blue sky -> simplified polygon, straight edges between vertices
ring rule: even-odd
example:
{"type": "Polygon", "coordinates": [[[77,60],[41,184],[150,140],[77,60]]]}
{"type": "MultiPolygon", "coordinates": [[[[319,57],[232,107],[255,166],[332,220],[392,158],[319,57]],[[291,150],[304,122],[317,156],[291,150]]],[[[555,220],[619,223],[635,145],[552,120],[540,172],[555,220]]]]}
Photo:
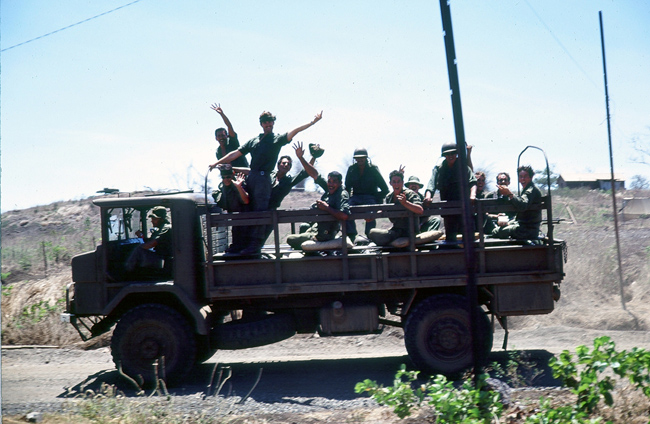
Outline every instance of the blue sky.
{"type": "MultiPolygon", "coordinates": [[[[439,3],[435,1],[196,1],[144,0],[32,42],[10,47],[127,4],[128,0],[85,1],[3,0],[0,6],[1,86],[0,109],[2,211],[86,197],[107,186],[127,191],[147,189],[186,189],[204,176],[215,157],[214,129],[223,124],[209,104],[220,102],[243,142],[261,132],[257,116],[266,109],[277,115],[276,132],[286,132],[311,120],[322,109],[323,120],[295,139],[319,143],[327,150],[316,166],[322,171],[345,170],[355,147],[365,147],[384,175],[404,163],[407,175],[416,175],[426,182],[439,155],[441,144],[455,140],[439,3]]],[[[650,4],[644,1],[561,1],[547,0],[451,1],[466,138],[475,148],[473,156],[476,169],[514,173],[518,155],[528,144],[543,148],[556,172],[610,172],[598,11],[603,11],[608,71],[615,171],[629,178],[638,173],[650,179],[650,166],[631,163],[633,137],[650,146],[650,4]]],[[[532,153],[521,159],[539,169],[544,163],[539,154],[532,153]]]]}

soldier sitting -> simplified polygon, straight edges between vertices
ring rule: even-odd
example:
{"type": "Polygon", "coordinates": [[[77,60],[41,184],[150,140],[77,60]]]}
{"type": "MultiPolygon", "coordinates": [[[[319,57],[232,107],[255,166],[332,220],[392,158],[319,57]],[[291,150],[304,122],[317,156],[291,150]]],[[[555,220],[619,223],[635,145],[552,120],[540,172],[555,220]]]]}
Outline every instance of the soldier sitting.
{"type": "MultiPolygon", "coordinates": [[[[305,170],[325,192],[320,199],[315,203],[314,207],[327,212],[336,218],[338,221],[328,221],[316,222],[309,227],[306,232],[299,234],[295,234],[287,236],[287,243],[296,250],[300,249],[319,250],[317,242],[326,242],[334,240],[340,229],[340,225],[339,221],[346,221],[350,215],[349,204],[349,196],[342,186],[342,175],[338,172],[334,171],[329,173],[326,181],[311,164],[304,159],[304,152],[302,148],[302,143],[297,143],[294,146],[296,154],[305,170]]],[[[342,247],[342,243],[337,247],[342,247]]]]}
{"type": "Polygon", "coordinates": [[[167,218],[167,211],[165,207],[161,206],[157,206],[152,208],[149,215],[153,228],[151,237],[145,238],[141,230],[135,232],[136,236],[143,239],[143,243],[136,247],[127,260],[124,268],[129,272],[134,272],[137,268],[154,269],[163,269],[171,275],[171,262],[173,255],[171,225],[167,218]]]}
{"type": "Polygon", "coordinates": [[[510,238],[524,240],[533,240],[538,239],[542,217],[542,213],[540,209],[533,209],[532,206],[541,204],[542,193],[535,185],[532,180],[534,172],[531,166],[522,166],[518,168],[519,183],[523,186],[521,195],[517,196],[512,193],[506,185],[498,185],[498,193],[507,198],[510,204],[514,206],[517,211],[516,218],[495,228],[490,237],[504,239],[510,238]]]}
{"type": "MultiPolygon", "coordinates": [[[[423,214],[422,199],[413,191],[404,187],[403,173],[396,170],[390,173],[389,178],[393,191],[386,196],[385,203],[390,204],[397,204],[410,211],[418,215],[423,214]]],[[[402,218],[389,218],[393,224],[392,228],[388,230],[375,228],[370,230],[369,236],[370,240],[379,246],[386,246],[396,239],[409,236],[409,217],[402,218]]],[[[415,218],[413,231],[417,234],[420,227],[419,220],[415,218]]]]}

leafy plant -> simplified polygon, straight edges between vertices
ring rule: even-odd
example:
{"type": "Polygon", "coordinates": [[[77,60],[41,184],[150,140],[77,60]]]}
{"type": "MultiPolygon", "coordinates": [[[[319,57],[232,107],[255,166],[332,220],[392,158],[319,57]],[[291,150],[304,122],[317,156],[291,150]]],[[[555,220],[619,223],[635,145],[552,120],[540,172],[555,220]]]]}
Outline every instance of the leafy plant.
{"type": "Polygon", "coordinates": [[[65,303],[65,299],[60,298],[51,306],[49,301],[40,301],[29,306],[25,306],[21,312],[19,320],[32,323],[36,323],[41,321],[50,315],[59,313],[65,303]]]}
{"type": "MultiPolygon", "coordinates": [[[[555,378],[560,379],[576,397],[575,404],[564,404],[553,408],[550,399],[542,399],[535,413],[525,419],[526,424],[592,424],[602,422],[602,417],[596,417],[601,400],[610,408],[614,403],[613,391],[617,377],[628,379],[631,385],[650,399],[650,352],[644,349],[634,348],[629,351],[616,351],[614,342],[608,337],[595,338],[593,351],[585,346],[577,346],[575,359],[567,349],[548,361],[555,378]]],[[[478,377],[476,387],[467,379],[458,389],[443,376],[439,375],[425,383],[417,385],[418,371],[407,371],[404,364],[396,374],[392,387],[384,387],[371,380],[365,380],[355,386],[355,393],[367,393],[380,404],[393,407],[394,411],[401,419],[411,415],[413,409],[428,403],[435,411],[436,423],[478,423],[501,422],[503,407],[500,401],[500,394],[487,388],[487,373],[478,377]]],[[[532,366],[518,355],[513,354],[504,368],[499,364],[493,365],[493,369],[505,375],[518,375],[520,363],[532,366]]],[[[533,372],[534,377],[540,373],[533,372]]]]}
{"type": "Polygon", "coordinates": [[[537,363],[525,352],[513,349],[507,352],[508,359],[505,363],[505,366],[497,362],[492,362],[485,370],[498,378],[506,380],[512,387],[522,387],[531,385],[539,376],[543,374],[542,370],[538,368],[537,363]]]}
{"type": "Polygon", "coordinates": [[[569,351],[565,350],[557,358],[553,357],[549,361],[554,377],[562,380],[565,385],[578,397],[574,408],[576,415],[580,413],[589,414],[596,410],[601,399],[607,406],[612,406],[614,402],[612,391],[615,385],[614,379],[610,375],[603,376],[604,372],[609,369],[616,375],[622,378],[627,378],[635,387],[643,392],[645,396],[650,397],[650,353],[644,349],[634,348],[629,352],[625,351],[617,352],[613,341],[608,337],[600,337],[594,340],[594,346],[593,351],[583,345],[576,347],[576,362],[569,351]]]}
{"type": "Polygon", "coordinates": [[[525,424],[596,424],[601,422],[602,418],[589,418],[585,412],[579,411],[570,405],[553,408],[549,399],[542,399],[540,405],[540,412],[532,415],[525,420],[525,424]]]}
{"type": "Polygon", "coordinates": [[[393,387],[384,387],[371,380],[367,379],[359,383],[355,387],[355,393],[367,392],[376,401],[380,404],[390,406],[394,408],[394,412],[401,418],[411,415],[411,410],[415,407],[419,407],[426,396],[427,386],[422,385],[414,390],[411,385],[417,378],[419,371],[407,371],[406,367],[403,363],[395,375],[393,387]]]}
{"type": "MultiPolygon", "coordinates": [[[[13,285],[9,285],[5,286],[3,284],[2,289],[2,295],[3,297],[7,297],[11,295],[11,292],[14,286],[13,285]]],[[[3,276],[3,280],[5,278],[7,278],[3,276]]],[[[9,274],[8,272],[7,274],[9,274]]]]}
{"type": "Polygon", "coordinates": [[[487,389],[486,379],[489,377],[486,373],[478,377],[476,387],[469,381],[465,381],[461,387],[456,389],[453,382],[449,381],[441,374],[413,389],[413,384],[417,379],[419,371],[408,371],[403,363],[395,376],[393,387],[384,387],[371,380],[366,379],[355,386],[355,393],[366,392],[380,404],[391,406],[398,417],[403,418],[410,416],[413,408],[419,408],[424,401],[435,409],[436,423],[444,424],[461,423],[489,423],[493,418],[501,415],[503,406],[500,402],[500,394],[487,389]]]}

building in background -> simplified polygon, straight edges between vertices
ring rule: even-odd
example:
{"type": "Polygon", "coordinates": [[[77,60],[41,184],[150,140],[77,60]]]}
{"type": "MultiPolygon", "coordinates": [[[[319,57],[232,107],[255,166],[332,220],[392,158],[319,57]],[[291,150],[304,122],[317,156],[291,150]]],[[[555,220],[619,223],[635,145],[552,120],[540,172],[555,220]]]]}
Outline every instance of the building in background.
{"type": "MultiPolygon", "coordinates": [[[[559,176],[557,182],[559,188],[582,188],[606,190],[611,190],[611,173],[564,173],[559,176]]],[[[625,180],[622,174],[615,174],[615,190],[625,190],[625,180]]]]}

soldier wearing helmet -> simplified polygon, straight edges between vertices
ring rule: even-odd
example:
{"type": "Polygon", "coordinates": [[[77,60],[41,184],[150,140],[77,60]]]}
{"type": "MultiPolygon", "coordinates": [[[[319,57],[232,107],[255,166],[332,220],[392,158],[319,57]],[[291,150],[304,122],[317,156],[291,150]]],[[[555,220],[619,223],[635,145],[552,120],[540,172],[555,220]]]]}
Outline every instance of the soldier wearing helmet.
{"type": "MultiPolygon", "coordinates": [[[[445,143],[441,149],[441,156],[445,158],[435,166],[432,172],[432,176],[426,190],[424,204],[430,204],[436,191],[439,191],[441,200],[462,200],[461,178],[468,178],[470,189],[470,199],[473,203],[476,197],[476,179],[472,170],[469,166],[465,172],[465,176],[461,171],[456,143],[445,143]]],[[[449,243],[457,241],[457,235],[462,229],[462,215],[445,215],[444,220],[446,239],[449,243]]]]}
{"type": "MultiPolygon", "coordinates": [[[[345,179],[345,186],[350,195],[350,206],[376,204],[381,204],[389,191],[387,185],[380,172],[377,166],[370,163],[367,151],[364,147],[355,149],[353,157],[356,162],[348,168],[345,179]]],[[[347,234],[353,242],[357,234],[356,226],[353,220],[346,221],[347,234]]],[[[376,227],[376,220],[366,221],[365,230],[366,237],[370,232],[370,230],[376,227]]]]}

